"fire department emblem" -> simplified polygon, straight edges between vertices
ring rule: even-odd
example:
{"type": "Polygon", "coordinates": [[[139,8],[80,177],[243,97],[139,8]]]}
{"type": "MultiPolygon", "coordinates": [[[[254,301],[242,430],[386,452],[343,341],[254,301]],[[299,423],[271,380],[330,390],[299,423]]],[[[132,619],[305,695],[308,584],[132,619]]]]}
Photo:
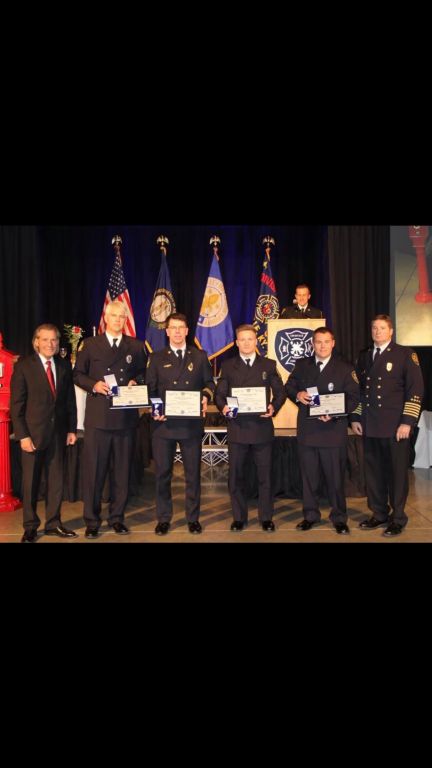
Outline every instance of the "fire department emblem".
{"type": "Polygon", "coordinates": [[[277,333],[275,341],[275,352],[279,362],[289,374],[291,374],[297,361],[303,358],[312,356],[313,352],[313,346],[312,342],[313,334],[312,330],[296,328],[286,329],[277,333]]]}

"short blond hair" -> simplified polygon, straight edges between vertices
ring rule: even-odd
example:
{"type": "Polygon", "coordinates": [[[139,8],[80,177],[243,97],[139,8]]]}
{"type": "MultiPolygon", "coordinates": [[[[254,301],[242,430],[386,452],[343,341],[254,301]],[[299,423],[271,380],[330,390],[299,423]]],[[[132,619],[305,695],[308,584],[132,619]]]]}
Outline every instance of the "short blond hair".
{"type": "Polygon", "coordinates": [[[236,337],[238,337],[239,333],[243,331],[250,331],[254,333],[256,337],[257,336],[257,332],[255,327],[251,324],[242,324],[236,328],[236,337]]]}

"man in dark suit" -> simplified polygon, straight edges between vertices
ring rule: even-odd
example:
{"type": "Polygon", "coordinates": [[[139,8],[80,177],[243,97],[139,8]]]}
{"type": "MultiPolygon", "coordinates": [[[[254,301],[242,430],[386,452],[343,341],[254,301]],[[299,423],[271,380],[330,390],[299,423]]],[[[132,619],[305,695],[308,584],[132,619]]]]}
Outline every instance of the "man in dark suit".
{"type": "Polygon", "coordinates": [[[346,416],[332,417],[328,415],[312,418],[308,417],[308,409],[313,396],[307,389],[318,388],[318,395],[345,393],[346,414],[350,414],[357,407],[360,397],[358,380],[353,367],[334,355],[335,340],[332,331],[324,326],[314,330],[313,339],[314,355],[298,361],[285,386],[288,397],[298,405],[297,437],[299,457],[303,486],[303,510],[304,518],[296,527],[301,530],[307,531],[320,520],[319,499],[320,467],[324,473],[331,507],[330,519],[338,534],[348,534],[347,516],[344,481],[347,458],[348,421],[346,416]]]}
{"type": "Polygon", "coordinates": [[[273,496],[271,484],[272,452],[274,433],[272,418],[278,411],[286,400],[283,384],[276,367],[276,362],[256,355],[256,331],[253,325],[243,324],[236,329],[236,342],[240,355],[224,362],[215,395],[215,401],[218,408],[228,418],[229,488],[234,519],[231,527],[231,531],[241,531],[247,523],[248,515],[244,475],[247,458],[251,451],[257,469],[258,479],[258,517],[264,531],[275,531],[273,519],[273,496]],[[265,414],[239,414],[234,418],[230,418],[230,409],[227,403],[227,397],[231,396],[233,387],[265,387],[267,408],[265,414]]]}
{"type": "Polygon", "coordinates": [[[138,409],[123,409],[115,410],[111,408],[110,387],[104,377],[114,375],[118,386],[130,386],[144,381],[145,365],[145,353],[142,341],[123,334],[126,317],[125,305],[118,300],[107,305],[104,318],[106,326],[106,333],[85,340],[82,349],[78,352],[73,375],[75,384],[87,391],[87,396],[84,425],[83,475],[84,518],[86,525],[85,537],[92,539],[97,538],[101,522],[101,503],[104,484],[112,456],[112,471],[110,475],[110,498],[108,523],[115,533],[122,535],[130,533],[123,520],[128,497],[129,480],[136,428],[139,420],[138,409]]]}
{"type": "Polygon", "coordinates": [[[319,319],[323,317],[323,313],[320,309],[310,306],[309,301],[311,296],[309,287],[304,284],[299,284],[296,288],[293,306],[283,308],[280,315],[280,319],[295,319],[299,318],[308,319],[319,319]]]}
{"type": "MultiPolygon", "coordinates": [[[[176,418],[158,414],[153,416],[152,447],[156,477],[156,510],[158,522],[155,529],[156,535],[166,535],[169,530],[173,512],[171,486],[173,467],[177,442],[180,446],[185,476],[186,493],[185,510],[189,531],[193,534],[199,534],[203,530],[199,521],[201,488],[200,478],[202,445],[204,426],[204,418],[176,418]]],[[[186,338],[188,334],[187,318],[182,313],[174,313],[167,320],[166,334],[169,340],[169,346],[152,354],[149,359],[146,376],[149,397],[159,397],[165,402],[167,391],[200,391],[203,417],[206,413],[207,404],[211,401],[214,387],[211,367],[205,351],[186,345],[186,338]]]]}
{"type": "Polygon", "coordinates": [[[65,446],[76,443],[77,416],[75,394],[70,363],[58,356],[60,332],[53,324],[42,324],[34,331],[33,340],[34,354],[21,359],[16,363],[11,381],[11,403],[10,407],[15,439],[20,441],[23,485],[23,516],[24,534],[21,541],[25,543],[35,542],[40,521],[37,512],[38,493],[43,471],[46,479],[46,511],[45,534],[58,536],[62,538],[75,538],[78,534],[62,525],[60,515],[63,492],[63,462],[65,446]]]}
{"type": "Polygon", "coordinates": [[[361,389],[361,402],[353,417],[352,430],[359,435],[364,435],[364,444],[367,498],[372,517],[361,522],[360,529],[369,530],[385,525],[384,535],[394,537],[402,532],[408,521],[405,508],[409,487],[408,477],[410,436],[419,417],[424,388],[422,375],[417,355],[411,348],[392,343],[393,323],[389,315],[381,314],[373,318],[371,327],[374,346],[361,352],[356,367],[361,389]]]}

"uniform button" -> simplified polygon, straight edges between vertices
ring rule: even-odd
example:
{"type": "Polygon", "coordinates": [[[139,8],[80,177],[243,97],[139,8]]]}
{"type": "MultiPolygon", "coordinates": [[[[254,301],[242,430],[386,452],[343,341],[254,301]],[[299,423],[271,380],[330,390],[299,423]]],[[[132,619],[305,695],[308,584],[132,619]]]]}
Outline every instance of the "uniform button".
{"type": "Polygon", "coordinates": [[[366,398],[369,398],[369,394],[368,395],[367,393],[366,398]]]}
{"type": "Polygon", "coordinates": [[[120,372],[123,372],[124,369],[120,369],[120,372]]]}
{"type": "Polygon", "coordinates": [[[379,399],[381,399],[381,396],[379,395],[376,397],[379,399]]]}
{"type": "Polygon", "coordinates": [[[370,387],[370,385],[366,385],[366,388],[369,389],[370,387]]]}
{"type": "Polygon", "coordinates": [[[370,377],[367,377],[368,382],[370,379],[370,377]]]}
{"type": "Polygon", "coordinates": [[[368,407],[371,405],[368,403],[367,406],[368,407]]]}
{"type": "Polygon", "coordinates": [[[188,385],[189,383],[189,381],[186,381],[185,384],[188,385]]]}
{"type": "Polygon", "coordinates": [[[119,382],[123,382],[123,378],[118,379],[121,381],[119,382]]]}
{"type": "Polygon", "coordinates": [[[378,377],[378,380],[381,381],[382,379],[382,377],[378,377]]]}
{"type": "Polygon", "coordinates": [[[382,407],[382,404],[378,404],[378,407],[382,407]]]}
{"type": "Polygon", "coordinates": [[[381,389],[381,385],[377,385],[377,389],[381,389]]]}
{"type": "Polygon", "coordinates": [[[112,369],[108,368],[106,369],[109,371],[112,369]]]}
{"type": "Polygon", "coordinates": [[[177,381],[174,381],[173,384],[176,385],[177,383],[177,381]]]}

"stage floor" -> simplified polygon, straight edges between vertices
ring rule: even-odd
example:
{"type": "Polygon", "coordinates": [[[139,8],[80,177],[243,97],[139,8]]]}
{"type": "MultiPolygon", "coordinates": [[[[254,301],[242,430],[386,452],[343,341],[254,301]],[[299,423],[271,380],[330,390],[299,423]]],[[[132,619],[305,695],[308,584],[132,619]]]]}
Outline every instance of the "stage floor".
{"type": "MultiPolygon", "coordinates": [[[[410,470],[410,492],[406,509],[409,519],[408,525],[402,535],[392,539],[383,536],[383,528],[369,532],[358,529],[359,522],[369,514],[365,498],[347,498],[350,536],[338,536],[328,518],[329,506],[322,504],[322,522],[306,533],[296,530],[296,525],[302,518],[301,500],[282,498],[276,499],[274,520],[277,530],[273,533],[265,533],[257,522],[257,510],[255,500],[251,499],[249,505],[249,526],[243,531],[235,534],[229,530],[232,519],[227,484],[227,465],[202,468],[202,512],[200,520],[203,527],[202,535],[193,535],[189,533],[184,515],[184,492],[183,469],[182,465],[175,465],[173,484],[174,518],[168,535],[161,537],[155,535],[154,474],[151,467],[145,470],[145,475],[140,494],[131,498],[126,511],[126,522],[132,532],[127,536],[119,536],[111,532],[104,521],[98,540],[85,540],[81,501],[73,503],[63,502],[62,521],[78,533],[80,538],[70,541],[38,534],[38,543],[77,545],[83,543],[92,546],[105,543],[127,544],[132,543],[152,543],[156,544],[185,543],[195,544],[212,543],[335,543],[339,544],[358,543],[432,543],[432,469],[410,470]]],[[[22,511],[0,514],[0,543],[18,543],[22,535],[22,511]]],[[[39,502],[39,513],[44,528],[44,503],[39,502]]],[[[101,515],[106,518],[106,504],[101,515]]]]}

